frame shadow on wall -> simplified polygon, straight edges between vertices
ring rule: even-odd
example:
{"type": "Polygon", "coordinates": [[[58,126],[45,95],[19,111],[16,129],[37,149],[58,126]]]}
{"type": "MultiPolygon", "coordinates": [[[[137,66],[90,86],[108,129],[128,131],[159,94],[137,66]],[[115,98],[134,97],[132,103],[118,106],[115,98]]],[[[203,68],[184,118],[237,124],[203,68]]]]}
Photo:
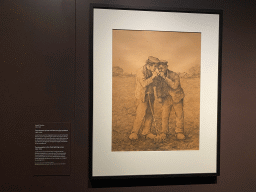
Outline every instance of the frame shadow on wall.
{"type": "Polygon", "coordinates": [[[164,177],[144,176],[142,177],[124,177],[98,178],[90,179],[88,183],[89,183],[89,188],[101,188],[120,187],[124,187],[145,186],[155,186],[176,185],[184,185],[205,184],[217,184],[217,176],[200,176],[202,175],[194,176],[187,176],[181,175],[183,176],[173,177],[170,176],[164,177]]]}

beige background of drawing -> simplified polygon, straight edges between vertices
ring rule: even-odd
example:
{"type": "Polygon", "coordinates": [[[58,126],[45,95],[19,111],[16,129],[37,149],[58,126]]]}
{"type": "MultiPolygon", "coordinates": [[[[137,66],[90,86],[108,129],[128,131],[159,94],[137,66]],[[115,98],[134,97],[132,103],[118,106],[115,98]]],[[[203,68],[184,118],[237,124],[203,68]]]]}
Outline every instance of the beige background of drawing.
{"type": "Polygon", "coordinates": [[[126,73],[131,73],[135,74],[137,70],[145,64],[146,59],[150,56],[154,56],[162,60],[167,60],[170,69],[176,72],[187,72],[191,67],[200,65],[201,45],[201,33],[172,32],[166,31],[150,31],[120,30],[113,30],[113,59],[113,66],[118,66],[122,68],[126,73]]]}
{"type": "Polygon", "coordinates": [[[216,164],[217,118],[217,105],[218,65],[218,26],[219,20],[217,15],[179,13],[132,11],[98,9],[94,11],[94,39],[93,58],[94,62],[93,81],[94,81],[93,92],[94,98],[93,103],[94,107],[93,112],[93,176],[141,175],[162,174],[216,173],[216,164]],[[201,39],[202,43],[201,47],[202,51],[201,56],[201,82],[200,115],[200,150],[196,151],[141,152],[111,152],[112,107],[112,29],[154,30],[167,31],[200,32],[202,33],[201,39]]]}

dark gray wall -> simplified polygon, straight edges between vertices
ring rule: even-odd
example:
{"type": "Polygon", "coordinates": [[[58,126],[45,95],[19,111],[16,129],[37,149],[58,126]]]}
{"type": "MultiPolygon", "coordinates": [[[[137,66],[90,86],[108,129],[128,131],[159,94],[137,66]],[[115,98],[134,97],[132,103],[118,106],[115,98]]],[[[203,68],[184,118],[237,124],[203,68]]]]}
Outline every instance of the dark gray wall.
{"type": "Polygon", "coordinates": [[[198,0],[101,0],[96,1],[84,0],[59,0],[55,1],[47,0],[29,0],[25,1],[13,0],[1,0],[0,5],[0,53],[0,74],[0,109],[1,113],[0,132],[0,172],[4,177],[0,182],[0,191],[87,191],[205,191],[256,191],[256,167],[256,142],[254,138],[256,134],[255,124],[256,104],[255,100],[256,90],[256,64],[256,38],[255,34],[256,24],[256,2],[227,0],[228,1],[198,0]],[[89,141],[89,34],[90,29],[89,20],[89,3],[97,3],[139,6],[155,6],[177,8],[208,9],[223,9],[222,94],[221,125],[220,175],[217,179],[217,184],[191,185],[174,185],[130,187],[100,188],[102,189],[89,188],[90,184],[88,179],[89,141]],[[67,121],[72,123],[72,163],[70,176],[55,176],[33,177],[32,171],[33,157],[33,131],[29,127],[29,122],[36,121],[67,121]]]}

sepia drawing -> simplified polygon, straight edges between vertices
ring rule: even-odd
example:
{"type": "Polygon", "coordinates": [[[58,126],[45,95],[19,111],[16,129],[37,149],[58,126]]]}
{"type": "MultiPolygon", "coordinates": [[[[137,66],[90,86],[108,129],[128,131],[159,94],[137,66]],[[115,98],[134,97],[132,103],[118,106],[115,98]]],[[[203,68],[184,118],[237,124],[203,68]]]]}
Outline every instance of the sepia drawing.
{"type": "Polygon", "coordinates": [[[201,37],[201,33],[170,32],[162,31],[113,30],[113,53],[112,57],[113,61],[112,80],[112,151],[151,151],[186,150],[199,150],[200,116],[200,77],[201,37]]]}

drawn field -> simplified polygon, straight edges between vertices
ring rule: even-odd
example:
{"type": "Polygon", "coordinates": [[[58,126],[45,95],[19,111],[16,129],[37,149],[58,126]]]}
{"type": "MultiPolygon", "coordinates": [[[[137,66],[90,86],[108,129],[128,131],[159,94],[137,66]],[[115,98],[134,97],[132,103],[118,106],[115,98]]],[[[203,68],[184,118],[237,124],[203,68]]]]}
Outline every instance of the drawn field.
{"type": "Polygon", "coordinates": [[[170,134],[167,138],[163,143],[157,143],[150,139],[146,139],[142,136],[139,135],[139,139],[134,141],[128,138],[131,132],[136,113],[136,100],[134,95],[135,89],[135,81],[136,81],[134,76],[129,77],[125,76],[117,76],[112,79],[113,83],[112,92],[112,151],[155,151],[178,150],[199,150],[199,126],[200,104],[200,78],[181,78],[180,81],[185,94],[184,103],[184,128],[186,139],[181,141],[176,139],[174,135],[175,119],[175,115],[173,109],[170,115],[169,132],[170,134]]]}

